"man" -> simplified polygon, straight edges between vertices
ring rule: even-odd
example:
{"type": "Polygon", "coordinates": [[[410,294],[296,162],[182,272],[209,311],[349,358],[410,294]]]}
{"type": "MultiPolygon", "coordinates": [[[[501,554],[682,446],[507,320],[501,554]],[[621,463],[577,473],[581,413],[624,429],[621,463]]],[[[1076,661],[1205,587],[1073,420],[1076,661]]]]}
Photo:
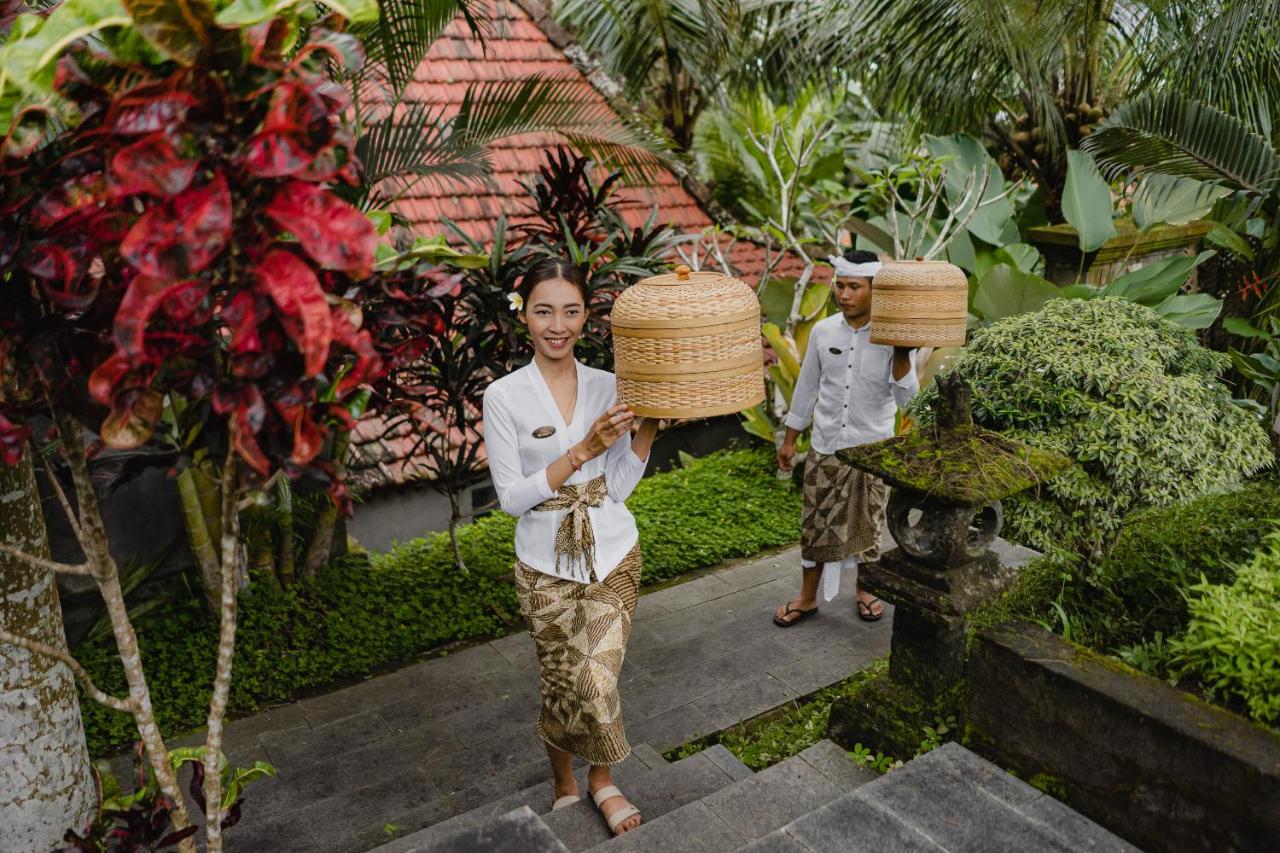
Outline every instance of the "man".
{"type": "MultiPolygon", "coordinates": [[[[913,349],[870,343],[870,313],[872,281],[881,264],[872,252],[851,250],[842,257],[830,256],[835,272],[832,283],[833,295],[840,312],[818,322],[812,329],[787,418],[785,440],[777,452],[778,467],[787,472],[794,467],[797,437],[812,423],[813,429],[804,480],[801,544],[802,580],[799,597],[778,607],[772,620],[780,627],[790,627],[817,613],[820,581],[824,599],[830,601],[837,594],[841,570],[879,558],[879,543],[889,488],[877,478],[843,464],[833,456],[837,450],[892,437],[897,407],[904,407],[918,391],[913,349]]],[[[859,589],[856,597],[859,618],[874,622],[883,616],[883,603],[859,589]]]]}

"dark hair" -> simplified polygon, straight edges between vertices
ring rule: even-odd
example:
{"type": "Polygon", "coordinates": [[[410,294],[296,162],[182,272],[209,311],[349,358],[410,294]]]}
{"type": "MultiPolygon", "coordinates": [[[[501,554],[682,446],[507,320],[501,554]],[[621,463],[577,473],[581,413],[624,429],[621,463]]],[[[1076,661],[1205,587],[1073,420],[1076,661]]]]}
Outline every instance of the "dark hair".
{"type": "Polygon", "coordinates": [[[868,251],[851,248],[844,253],[844,260],[854,264],[871,263],[879,262],[879,258],[875,253],[868,251]]]}
{"type": "Polygon", "coordinates": [[[583,271],[576,265],[562,258],[550,256],[535,261],[527,270],[517,287],[517,291],[525,303],[529,300],[532,290],[539,284],[545,281],[561,279],[576,287],[581,294],[585,308],[588,302],[587,286],[583,271]]]}

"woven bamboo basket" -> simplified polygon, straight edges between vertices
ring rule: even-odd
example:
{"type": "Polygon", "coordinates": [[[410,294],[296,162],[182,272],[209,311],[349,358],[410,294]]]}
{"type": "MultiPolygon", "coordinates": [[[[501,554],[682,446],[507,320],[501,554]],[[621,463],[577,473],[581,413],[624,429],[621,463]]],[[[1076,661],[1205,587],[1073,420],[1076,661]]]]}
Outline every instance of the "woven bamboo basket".
{"type": "Polygon", "coordinates": [[[871,343],[911,347],[934,346],[963,346],[965,341],[968,299],[968,281],[963,271],[949,262],[917,261],[887,261],[873,279],[871,301],[871,343]]]}
{"type": "Polygon", "coordinates": [[[692,272],[683,264],[672,273],[645,278],[621,293],[612,308],[611,321],[619,399],[640,416],[685,418],[713,416],[738,412],[762,402],[765,397],[759,304],[751,288],[734,278],[715,272],[692,272]]]}

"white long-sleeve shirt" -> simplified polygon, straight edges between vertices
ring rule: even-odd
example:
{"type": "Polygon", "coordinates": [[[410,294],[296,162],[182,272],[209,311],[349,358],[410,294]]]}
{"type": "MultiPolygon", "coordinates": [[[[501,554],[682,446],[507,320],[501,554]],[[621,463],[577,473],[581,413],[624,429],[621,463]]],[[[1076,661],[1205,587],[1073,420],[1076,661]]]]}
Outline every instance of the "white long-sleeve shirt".
{"type": "Polygon", "coordinates": [[[832,454],[838,450],[892,437],[896,409],[907,405],[919,390],[913,350],[911,368],[899,381],[892,378],[893,346],[870,343],[871,323],[855,330],[838,312],[818,322],[812,329],[788,413],[784,421],[786,427],[802,431],[812,423],[811,447],[820,453],[832,454]]]}
{"type": "MultiPolygon", "coordinates": [[[[518,518],[515,547],[518,558],[533,569],[567,579],[574,579],[567,564],[556,570],[555,536],[565,511],[537,511],[533,508],[554,496],[545,469],[585,436],[594,421],[617,401],[616,378],[612,373],[591,368],[575,361],[578,387],[573,419],[566,423],[540,370],[534,361],[489,385],[483,397],[483,428],[490,472],[503,511],[518,518]]],[[[603,580],[638,542],[635,520],[624,503],[644,475],[647,462],[632,452],[630,435],[625,433],[605,453],[584,463],[581,471],[575,471],[565,483],[579,484],[605,474],[608,495],[600,507],[587,507],[596,540],[595,570],[597,580],[603,580]]]]}
{"type": "MultiPolygon", "coordinates": [[[[811,332],[789,411],[784,421],[786,427],[802,430],[812,424],[811,447],[819,453],[831,454],[840,449],[893,437],[896,408],[905,407],[919,390],[914,350],[911,354],[911,367],[901,380],[893,380],[892,373],[893,347],[870,343],[870,322],[856,330],[838,313],[817,322],[811,332]]],[[[841,572],[857,569],[856,557],[841,562],[825,564],[820,584],[824,599],[830,602],[838,593],[841,572]]],[[[802,559],[802,566],[811,567],[817,563],[802,559]]]]}

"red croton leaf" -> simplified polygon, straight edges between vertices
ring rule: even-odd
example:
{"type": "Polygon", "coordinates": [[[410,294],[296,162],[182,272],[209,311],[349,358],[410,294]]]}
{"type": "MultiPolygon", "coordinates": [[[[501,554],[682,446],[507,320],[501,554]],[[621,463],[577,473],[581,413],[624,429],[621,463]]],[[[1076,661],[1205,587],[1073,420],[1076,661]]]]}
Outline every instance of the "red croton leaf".
{"type": "Polygon", "coordinates": [[[224,176],[220,172],[208,184],[185,191],[168,202],[151,208],[134,224],[120,245],[121,255],[143,275],[166,281],[189,278],[209,265],[224,249],[229,239],[232,225],[232,201],[224,176]]]}
{"type": "Polygon", "coordinates": [[[32,223],[38,228],[46,229],[81,211],[94,207],[106,199],[108,187],[106,177],[102,172],[95,172],[69,179],[42,196],[33,206],[31,212],[32,223]]]}
{"type": "Polygon", "coordinates": [[[261,129],[249,142],[242,156],[244,164],[253,175],[260,177],[285,177],[297,174],[308,168],[322,150],[328,146],[334,134],[334,129],[326,103],[315,91],[313,86],[298,80],[284,80],[276,85],[261,129]]]}
{"type": "Polygon", "coordinates": [[[286,407],[277,407],[281,415],[293,428],[293,448],[288,460],[297,465],[307,465],[318,456],[323,448],[326,433],[313,419],[305,406],[297,405],[286,407]]]}
{"type": "Polygon", "coordinates": [[[118,151],[112,159],[112,171],[119,184],[115,189],[117,195],[124,196],[141,192],[163,197],[173,196],[187,188],[196,174],[198,161],[182,159],[167,134],[160,132],[148,136],[118,151]]]}
{"type": "Polygon", "coordinates": [[[305,262],[289,251],[275,248],[266,255],[257,267],[257,279],[261,288],[279,308],[282,324],[303,355],[306,377],[316,376],[323,370],[333,336],[333,325],[325,295],[314,272],[305,262]]]}
{"type": "Polygon", "coordinates": [[[23,264],[24,269],[40,281],[42,290],[55,305],[68,312],[81,312],[88,308],[97,297],[100,279],[86,274],[88,265],[80,252],[54,245],[37,245],[29,250],[23,264]]]}
{"type": "Polygon", "coordinates": [[[88,380],[88,388],[91,398],[96,402],[104,405],[110,403],[125,377],[133,370],[134,366],[129,358],[119,353],[115,353],[99,365],[91,374],[88,380]]]}
{"type": "Polygon", "coordinates": [[[148,134],[174,127],[185,119],[187,112],[199,102],[192,93],[158,90],[154,86],[146,90],[136,92],[117,99],[113,104],[106,123],[115,133],[127,135],[137,135],[148,134]]]}
{"type": "Polygon", "coordinates": [[[265,210],[266,215],[284,230],[294,235],[305,250],[322,268],[347,272],[357,278],[367,277],[372,271],[377,243],[377,230],[367,217],[323,188],[298,181],[291,181],[282,186],[265,210]]]}
{"type": "Polygon", "coordinates": [[[256,385],[245,385],[242,391],[241,399],[231,414],[230,425],[233,445],[241,457],[254,471],[263,476],[269,475],[271,466],[270,461],[259,445],[256,437],[265,420],[266,408],[261,394],[256,385]]]}
{"type": "Polygon", "coordinates": [[[193,294],[193,298],[202,299],[206,288],[202,283],[189,281],[168,282],[137,275],[130,285],[118,308],[114,323],[114,339],[120,352],[133,359],[138,359],[144,354],[145,334],[151,316],[169,296],[185,290],[193,294]]]}
{"type": "Polygon", "coordinates": [[[112,402],[111,411],[103,423],[100,432],[103,441],[111,448],[122,450],[138,448],[154,434],[155,425],[163,413],[163,395],[153,389],[133,388],[116,394],[112,402]]]}
{"type": "Polygon", "coordinates": [[[13,423],[0,413],[0,463],[11,466],[18,464],[23,454],[24,446],[32,431],[30,427],[13,423]]]}
{"type": "Polygon", "coordinates": [[[350,321],[346,313],[340,307],[332,310],[334,341],[356,354],[356,362],[354,368],[345,375],[338,385],[337,390],[339,399],[363,383],[379,378],[385,370],[385,366],[368,331],[356,328],[350,321]]]}

